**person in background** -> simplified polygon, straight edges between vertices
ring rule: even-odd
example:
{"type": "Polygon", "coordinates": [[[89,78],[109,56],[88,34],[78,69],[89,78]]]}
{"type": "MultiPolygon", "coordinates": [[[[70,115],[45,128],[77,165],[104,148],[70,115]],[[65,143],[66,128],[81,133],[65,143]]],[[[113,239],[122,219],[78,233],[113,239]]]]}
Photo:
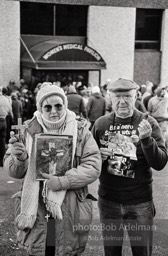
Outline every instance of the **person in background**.
{"type": "Polygon", "coordinates": [[[135,107],[140,111],[144,113],[146,112],[146,110],[144,106],[141,101],[142,97],[142,95],[140,91],[138,89],[137,91],[137,98],[135,102],[135,107]]]}
{"type": "Polygon", "coordinates": [[[152,94],[149,95],[144,98],[143,103],[144,106],[147,111],[148,109],[148,103],[150,99],[156,95],[156,93],[158,86],[157,84],[153,84],[152,90],[152,94]]]}
{"type": "Polygon", "coordinates": [[[101,165],[101,156],[97,145],[91,133],[87,128],[87,121],[77,121],[74,113],[67,108],[67,98],[61,87],[45,83],[40,89],[37,94],[36,100],[37,104],[37,110],[34,114],[33,119],[26,122],[27,126],[24,139],[25,144],[19,140],[18,136],[13,134],[9,142],[9,147],[4,158],[4,170],[12,177],[18,179],[24,179],[23,184],[22,191],[18,192],[14,197],[16,201],[16,216],[15,223],[18,230],[17,235],[17,239],[19,247],[23,248],[32,256],[61,256],[65,255],[69,256],[73,255],[75,256],[80,255],[84,251],[89,230],[86,233],[81,230],[74,231],[75,225],[85,225],[89,227],[92,217],[92,210],[91,195],[89,195],[87,185],[93,182],[99,177],[101,165]],[[72,168],[67,171],[64,176],[53,176],[43,172],[44,181],[40,181],[36,180],[35,152],[35,135],[41,133],[59,135],[69,135],[73,137],[73,145],[72,168]],[[47,218],[50,214],[48,223],[47,218]]]}
{"type": "Polygon", "coordinates": [[[3,166],[3,159],[5,152],[5,147],[7,132],[7,125],[6,120],[7,116],[11,116],[11,120],[13,120],[13,116],[11,104],[10,105],[8,98],[3,95],[2,90],[3,92],[3,87],[0,87],[0,166],[3,166]]]}
{"type": "Polygon", "coordinates": [[[81,81],[77,82],[76,82],[75,86],[77,94],[81,95],[82,97],[82,93],[85,88],[81,81]]]}
{"type": "Polygon", "coordinates": [[[20,84],[19,89],[22,94],[22,90],[27,89],[28,90],[29,89],[27,83],[26,85],[26,81],[24,79],[20,79],[20,84]]]}
{"type": "Polygon", "coordinates": [[[103,116],[96,120],[92,130],[93,135],[100,149],[103,161],[101,174],[99,179],[100,183],[98,193],[99,197],[98,202],[101,223],[104,227],[102,231],[104,246],[105,256],[122,256],[122,249],[124,233],[124,228],[131,227],[127,229],[133,256],[152,256],[153,219],[155,215],[155,209],[153,200],[152,183],[152,169],[159,171],[163,169],[167,162],[168,158],[163,137],[159,126],[157,122],[154,118],[139,111],[135,108],[136,93],[139,86],[133,81],[126,79],[119,79],[108,86],[113,104],[113,112],[107,115],[103,116]],[[144,229],[140,229],[143,225],[144,229]]]}
{"type": "Polygon", "coordinates": [[[68,109],[72,111],[76,114],[77,119],[81,119],[79,118],[83,117],[87,119],[87,113],[84,103],[83,97],[77,93],[77,92],[74,85],[70,85],[68,88],[67,92],[66,96],[67,94],[68,105],[68,109]]]}
{"type": "Polygon", "coordinates": [[[166,92],[165,93],[165,97],[167,97],[168,99],[168,85],[166,85],[165,88],[166,92]]]}
{"type": "Polygon", "coordinates": [[[68,90],[68,89],[71,84],[71,80],[65,81],[67,80],[63,80],[60,84],[60,86],[64,91],[66,95],[68,90]]]}
{"type": "Polygon", "coordinates": [[[154,117],[158,122],[161,122],[165,120],[163,119],[168,119],[168,98],[166,96],[166,90],[165,86],[159,86],[156,91],[156,95],[149,100],[147,109],[150,115],[154,117]]]}
{"type": "MultiPolygon", "coordinates": [[[[13,120],[11,114],[9,113],[6,117],[6,127],[7,125],[6,130],[6,143],[7,145],[10,138],[10,135],[11,127],[13,120]]],[[[8,93],[8,89],[5,87],[2,88],[2,93],[7,99],[10,105],[12,106],[12,102],[11,95],[9,97],[8,93]]]]}
{"type": "Polygon", "coordinates": [[[167,95],[166,88],[165,86],[159,86],[156,91],[156,96],[153,97],[149,100],[148,104],[148,108],[147,108],[150,115],[154,117],[157,121],[158,122],[163,134],[166,144],[167,150],[168,148],[168,99],[167,95]]]}
{"type": "Polygon", "coordinates": [[[87,109],[87,105],[90,97],[91,96],[90,93],[89,88],[85,86],[83,92],[82,90],[82,95],[84,103],[85,109],[87,109]]]}
{"type": "Polygon", "coordinates": [[[35,110],[34,100],[33,95],[31,91],[26,89],[23,89],[20,96],[20,99],[22,103],[22,110],[23,108],[22,116],[23,122],[31,118],[32,118],[34,110],[35,110]]]}
{"type": "Polygon", "coordinates": [[[94,86],[92,89],[92,96],[90,96],[87,106],[87,108],[88,118],[91,124],[89,129],[91,130],[93,126],[95,121],[100,117],[104,115],[106,110],[106,104],[105,100],[102,96],[100,92],[100,90],[99,86],[94,86]]]}
{"type": "Polygon", "coordinates": [[[143,97],[143,95],[146,91],[147,86],[145,85],[147,84],[143,84],[139,86],[141,87],[139,89],[142,95],[143,97]]]}
{"type": "Polygon", "coordinates": [[[40,90],[42,83],[38,83],[35,88],[33,92],[35,97],[36,97],[38,91],[40,90]]]}
{"type": "Polygon", "coordinates": [[[103,97],[104,97],[106,104],[106,110],[105,114],[107,114],[111,113],[112,109],[112,104],[109,91],[107,88],[108,84],[112,81],[109,79],[107,79],[104,85],[101,86],[101,92],[103,97]]]}
{"type": "Polygon", "coordinates": [[[8,89],[5,87],[3,87],[2,90],[2,94],[6,97],[9,102],[10,106],[12,104],[11,95],[9,97],[8,93],[8,89]]]}
{"type": "Polygon", "coordinates": [[[22,108],[22,103],[18,98],[18,96],[16,92],[12,92],[14,93],[11,93],[12,105],[13,119],[13,123],[15,126],[18,122],[18,118],[22,118],[23,109],[22,108]]]}
{"type": "Polygon", "coordinates": [[[8,94],[7,92],[8,96],[10,96],[12,92],[18,91],[18,88],[16,84],[15,80],[11,79],[9,82],[9,83],[6,88],[7,88],[8,92],[8,94]]]}
{"type": "Polygon", "coordinates": [[[152,95],[152,91],[153,83],[149,81],[146,81],[146,89],[144,93],[142,95],[142,102],[144,105],[144,99],[148,96],[152,95]]]}
{"type": "Polygon", "coordinates": [[[88,91],[88,96],[89,98],[92,94],[92,89],[94,86],[95,85],[91,82],[89,82],[87,88],[88,88],[87,93],[88,91]]]}

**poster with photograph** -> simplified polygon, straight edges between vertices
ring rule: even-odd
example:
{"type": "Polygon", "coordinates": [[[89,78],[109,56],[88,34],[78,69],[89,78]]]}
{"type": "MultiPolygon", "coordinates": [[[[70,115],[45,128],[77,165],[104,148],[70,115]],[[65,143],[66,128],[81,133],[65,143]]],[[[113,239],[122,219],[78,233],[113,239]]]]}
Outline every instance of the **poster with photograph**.
{"type": "Polygon", "coordinates": [[[122,134],[111,132],[108,136],[108,148],[112,151],[112,155],[108,161],[108,167],[107,169],[109,173],[115,175],[129,178],[133,178],[135,177],[135,173],[133,169],[133,162],[137,160],[136,151],[136,147],[133,143],[131,137],[127,136],[126,136],[122,134]]]}
{"type": "Polygon", "coordinates": [[[73,136],[63,135],[43,134],[39,134],[35,136],[35,150],[36,158],[35,156],[36,162],[36,179],[39,180],[44,180],[44,177],[40,174],[45,173],[50,174],[58,176],[62,176],[65,175],[66,171],[72,168],[72,162],[73,140],[73,136]]]}
{"type": "Polygon", "coordinates": [[[108,136],[108,148],[114,151],[112,153],[122,155],[126,157],[128,157],[132,160],[137,160],[136,151],[136,147],[132,141],[132,138],[119,133],[110,132],[108,136]]]}

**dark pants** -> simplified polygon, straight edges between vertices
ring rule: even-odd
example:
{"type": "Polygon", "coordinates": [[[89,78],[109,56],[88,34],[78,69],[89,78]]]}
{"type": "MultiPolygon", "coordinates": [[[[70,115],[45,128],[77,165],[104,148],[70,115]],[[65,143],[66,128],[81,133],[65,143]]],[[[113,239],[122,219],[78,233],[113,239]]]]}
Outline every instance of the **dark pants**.
{"type": "Polygon", "coordinates": [[[8,115],[6,118],[6,126],[7,124],[6,131],[6,143],[7,145],[10,138],[10,134],[12,122],[12,119],[11,115],[8,115]]]}
{"type": "MultiPolygon", "coordinates": [[[[55,247],[47,247],[46,249],[45,256],[55,256],[55,247]]],[[[35,256],[33,255],[28,255],[31,256],[35,256]]],[[[74,256],[76,256],[75,254],[74,256]]]]}
{"type": "Polygon", "coordinates": [[[131,248],[132,250],[133,256],[151,256],[152,254],[153,233],[152,228],[153,222],[153,218],[155,214],[155,210],[154,206],[153,201],[137,204],[129,205],[125,204],[121,204],[105,200],[99,197],[98,203],[100,214],[100,219],[102,226],[103,224],[102,233],[104,245],[105,256],[122,256],[122,246],[124,241],[124,245],[129,245],[128,239],[130,239],[131,248]]]}
{"type": "MultiPolygon", "coordinates": [[[[46,247],[45,256],[55,256],[55,220],[51,217],[50,217],[48,222],[47,223],[47,234],[46,247]]],[[[31,256],[35,256],[33,255],[28,255],[31,256]]]]}
{"type": "Polygon", "coordinates": [[[4,119],[0,119],[0,166],[2,166],[3,159],[5,152],[5,147],[6,135],[6,131],[7,127],[6,124],[6,120],[4,119]]]}
{"type": "MultiPolygon", "coordinates": [[[[55,256],[55,247],[51,246],[53,247],[46,247],[46,249],[45,256],[55,256]]],[[[35,256],[33,255],[28,255],[31,256],[35,256]]]]}

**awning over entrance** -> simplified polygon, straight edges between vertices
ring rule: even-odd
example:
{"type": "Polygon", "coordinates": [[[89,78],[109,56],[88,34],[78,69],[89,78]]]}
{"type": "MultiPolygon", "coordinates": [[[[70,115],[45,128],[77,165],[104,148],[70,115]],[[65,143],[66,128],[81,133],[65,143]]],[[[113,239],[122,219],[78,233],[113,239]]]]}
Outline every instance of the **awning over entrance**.
{"type": "Polygon", "coordinates": [[[44,70],[52,69],[53,70],[63,70],[61,69],[68,70],[100,70],[106,68],[106,64],[100,54],[95,50],[87,45],[81,43],[77,40],[71,38],[70,42],[65,39],[67,38],[61,37],[40,37],[21,36],[21,63],[23,67],[27,67],[35,69],[44,70]]]}

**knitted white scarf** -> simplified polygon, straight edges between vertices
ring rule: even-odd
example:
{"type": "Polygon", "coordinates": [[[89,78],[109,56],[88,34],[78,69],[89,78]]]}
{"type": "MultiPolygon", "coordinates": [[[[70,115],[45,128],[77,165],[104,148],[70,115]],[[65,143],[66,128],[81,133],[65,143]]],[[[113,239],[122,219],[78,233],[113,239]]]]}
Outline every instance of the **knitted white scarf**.
{"type": "MultiPolygon", "coordinates": [[[[28,146],[29,160],[28,169],[24,180],[22,193],[21,204],[21,213],[17,216],[15,220],[17,225],[19,229],[23,230],[26,228],[32,228],[36,220],[38,207],[39,194],[40,182],[36,180],[35,171],[35,156],[34,152],[35,152],[34,142],[31,136],[29,135],[27,136],[26,145],[28,146]]],[[[65,198],[66,190],[54,192],[48,189],[46,206],[47,210],[51,213],[54,218],[63,219],[61,208],[64,198],[65,198]]],[[[73,157],[74,159],[76,145],[77,135],[77,126],[76,115],[72,112],[70,110],[66,110],[65,121],[59,133],[60,134],[73,135],[73,157]]],[[[36,116],[38,121],[46,134],[48,132],[45,127],[42,121],[41,114],[38,112],[36,112],[36,116]]]]}

